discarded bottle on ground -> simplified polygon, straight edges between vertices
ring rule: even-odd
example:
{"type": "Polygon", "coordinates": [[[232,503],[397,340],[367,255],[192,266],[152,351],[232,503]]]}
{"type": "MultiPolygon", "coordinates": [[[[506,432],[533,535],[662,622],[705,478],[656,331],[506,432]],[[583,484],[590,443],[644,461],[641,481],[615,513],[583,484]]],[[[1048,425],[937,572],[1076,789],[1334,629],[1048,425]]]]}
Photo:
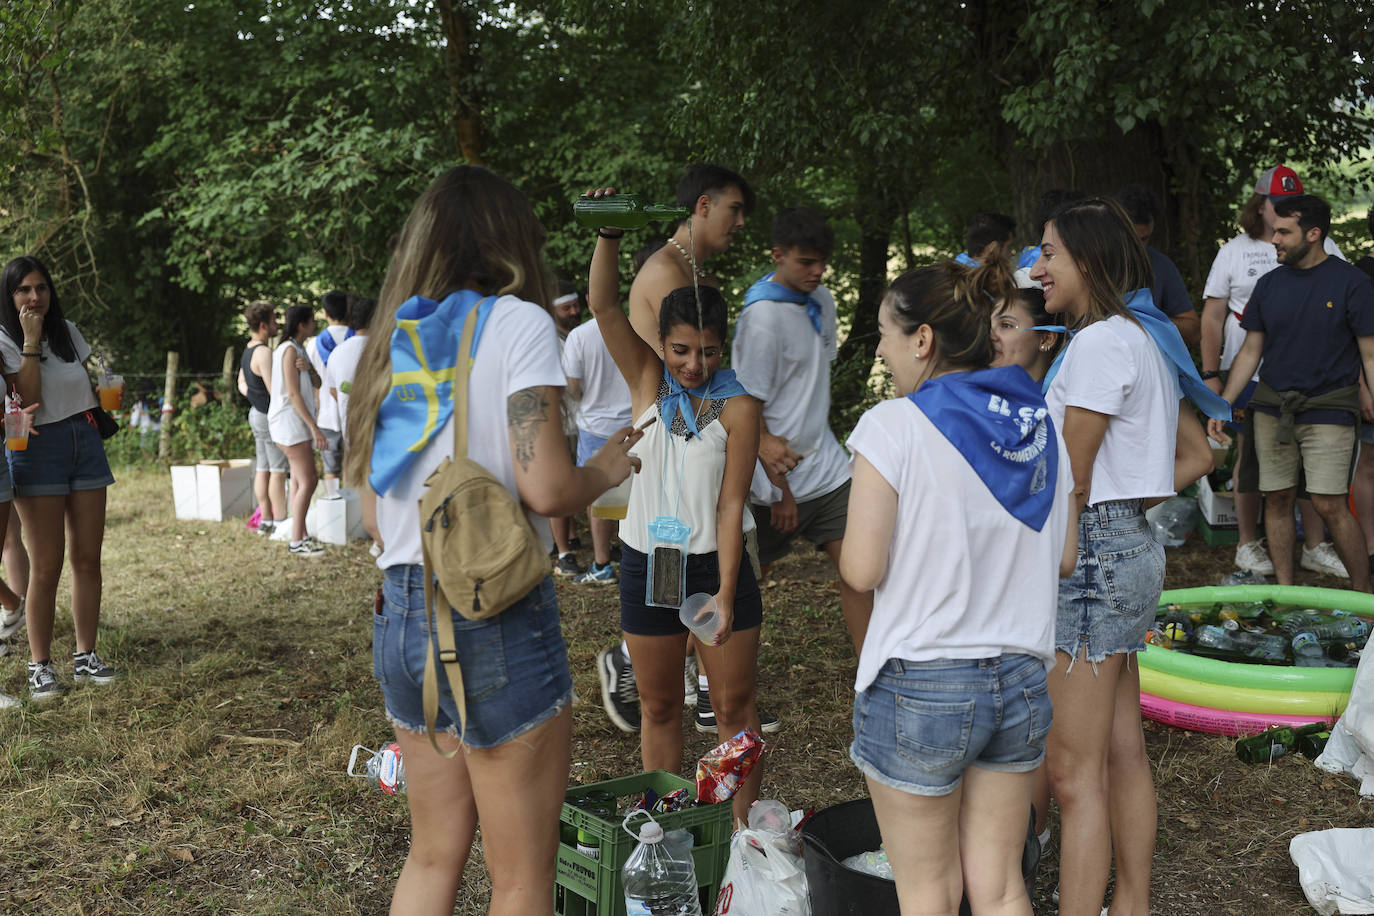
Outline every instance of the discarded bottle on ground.
{"type": "Polygon", "coordinates": [[[354,746],[347,770],[348,775],[358,778],[365,778],[387,795],[397,795],[405,792],[405,780],[404,767],[400,747],[393,741],[376,752],[361,745],[354,746]],[[362,752],[368,755],[364,771],[356,771],[357,760],[362,752]]]}
{"type": "Polygon", "coordinates": [[[1250,764],[1268,763],[1297,749],[1297,737],[1293,728],[1288,726],[1280,726],[1257,734],[1242,738],[1236,742],[1236,754],[1241,761],[1250,764]]]}
{"type": "Polygon", "coordinates": [[[1188,534],[1194,529],[1200,511],[1196,500],[1186,497],[1176,496],[1168,499],[1152,512],[1151,527],[1156,539],[1166,547],[1175,547],[1183,544],[1188,534]]]}
{"type": "MultiPolygon", "coordinates": [[[[640,825],[638,836],[639,843],[621,869],[627,916],[702,916],[694,864],[690,850],[674,843],[664,842],[664,831],[658,823],[651,819],[640,825]]],[[[630,833],[629,820],[641,812],[633,812],[624,820],[624,829],[630,833]]]]}
{"type": "Polygon", "coordinates": [[[675,221],[687,218],[690,212],[687,207],[651,203],[648,199],[636,194],[614,194],[596,198],[581,196],[573,202],[574,218],[582,225],[593,228],[610,227],[625,229],[639,229],[651,221],[675,221]]]}
{"type": "Polygon", "coordinates": [[[1315,760],[1323,751],[1330,737],[1330,724],[1326,722],[1319,722],[1299,727],[1296,731],[1298,752],[1305,758],[1315,760]]]}

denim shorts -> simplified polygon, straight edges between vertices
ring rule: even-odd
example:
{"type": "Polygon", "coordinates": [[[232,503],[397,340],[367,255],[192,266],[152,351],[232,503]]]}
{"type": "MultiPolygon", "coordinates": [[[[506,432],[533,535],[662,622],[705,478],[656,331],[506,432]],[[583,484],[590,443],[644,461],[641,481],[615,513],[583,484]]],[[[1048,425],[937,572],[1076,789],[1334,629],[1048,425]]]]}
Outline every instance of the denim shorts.
{"type": "Polygon", "coordinates": [[[598,452],[608,441],[608,437],[600,437],[580,428],[577,432],[576,466],[585,466],[588,460],[598,452]]]}
{"type": "Polygon", "coordinates": [[[855,698],[853,716],[854,740],[850,747],[850,758],[869,779],[916,796],[945,796],[956,789],[969,765],[1006,773],[1027,773],[1040,766],[1053,715],[1043,660],[1031,655],[1013,654],[984,659],[943,659],[919,662],[889,659],[872,684],[855,698]]]}
{"type": "MultiPolygon", "coordinates": [[[[620,569],[621,627],[624,633],[649,636],[686,634],[687,629],[680,621],[677,609],[646,605],[647,555],[622,543],[622,557],[620,569]]],[[[762,621],[762,601],[753,567],[746,552],[742,551],[733,608],[732,633],[760,626],[762,621]]],[[[715,594],[720,588],[718,553],[689,554],[687,558],[684,596],[700,592],[715,594]]]]}
{"type": "Polygon", "coordinates": [[[10,467],[15,495],[22,497],[57,495],[66,495],[74,491],[104,489],[115,482],[107,460],[103,444],[91,413],[85,410],[66,419],[37,426],[28,441],[28,449],[9,452],[10,467]]]}
{"type": "Polygon", "coordinates": [[[1056,627],[1056,648],[1076,660],[1081,647],[1086,647],[1087,659],[1094,664],[1113,654],[1136,652],[1145,649],[1145,637],[1153,623],[1165,576],[1165,553],[1146,523],[1140,499],[1104,502],[1084,509],[1079,520],[1077,561],[1071,577],[1060,581],[1056,627]]]}
{"type": "MultiPolygon", "coordinates": [[[[465,745],[475,748],[492,748],[510,741],[553,718],[572,702],[572,686],[552,579],[547,578],[521,600],[494,617],[477,622],[451,613],[466,699],[465,745]]],[[[379,612],[374,614],[373,672],[382,690],[388,717],[395,727],[422,734],[425,729],[422,687],[428,647],[428,633],[424,594],[424,568],[419,565],[398,565],[386,569],[379,612]]],[[[435,729],[458,736],[458,707],[442,669],[439,676],[439,707],[435,729]]]]}
{"type": "Polygon", "coordinates": [[[272,441],[266,413],[250,407],[248,419],[255,442],[256,456],[255,471],[260,472],[289,473],[289,462],[283,451],[272,441]]]}

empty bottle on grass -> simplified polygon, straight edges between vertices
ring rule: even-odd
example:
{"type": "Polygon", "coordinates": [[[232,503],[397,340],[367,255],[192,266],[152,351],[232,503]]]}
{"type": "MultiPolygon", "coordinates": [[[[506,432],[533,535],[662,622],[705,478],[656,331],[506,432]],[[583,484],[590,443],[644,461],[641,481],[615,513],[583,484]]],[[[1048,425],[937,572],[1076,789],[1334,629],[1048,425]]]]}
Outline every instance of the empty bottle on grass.
{"type": "Polygon", "coordinates": [[[1239,759],[1250,764],[1268,763],[1297,749],[1297,738],[1294,728],[1287,726],[1281,726],[1237,740],[1236,753],[1239,759]]]}
{"type": "Polygon", "coordinates": [[[405,775],[401,751],[397,743],[393,742],[384,746],[381,750],[375,751],[360,745],[354,746],[347,770],[348,775],[358,778],[365,778],[385,794],[390,795],[404,794],[405,790],[405,775]],[[361,753],[369,755],[366,760],[365,768],[361,771],[356,770],[357,761],[361,753]]]}
{"type": "MultiPolygon", "coordinates": [[[[664,842],[664,832],[661,826],[651,819],[640,825],[638,835],[639,843],[621,869],[627,916],[702,916],[695,869],[690,849],[674,843],[664,842]]],[[[646,812],[636,811],[627,816],[623,823],[624,829],[634,835],[629,826],[630,820],[638,814],[648,817],[646,812]]]]}

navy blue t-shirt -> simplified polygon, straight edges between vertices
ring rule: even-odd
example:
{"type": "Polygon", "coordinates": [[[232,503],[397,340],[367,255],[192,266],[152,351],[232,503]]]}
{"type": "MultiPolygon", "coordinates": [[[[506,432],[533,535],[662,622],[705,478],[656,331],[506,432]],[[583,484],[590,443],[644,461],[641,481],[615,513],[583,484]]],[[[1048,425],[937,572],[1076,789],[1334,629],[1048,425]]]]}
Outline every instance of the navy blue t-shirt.
{"type": "MultiPolygon", "coordinates": [[[[1299,391],[1312,396],[1357,384],[1362,365],[1356,337],[1374,335],[1374,285],[1362,271],[1336,257],[1331,256],[1307,271],[1282,264],[1259,279],[1241,320],[1242,329],[1265,332],[1260,377],[1276,391],[1299,391]]],[[[1354,424],[1354,417],[1343,411],[1308,411],[1297,415],[1296,422],[1354,424]]],[[[1255,407],[1274,416],[1277,409],[1255,407]]]]}
{"type": "Polygon", "coordinates": [[[1171,259],[1155,248],[1147,246],[1147,251],[1154,275],[1154,282],[1151,291],[1156,306],[1168,316],[1176,316],[1195,310],[1181,273],[1171,259]]]}

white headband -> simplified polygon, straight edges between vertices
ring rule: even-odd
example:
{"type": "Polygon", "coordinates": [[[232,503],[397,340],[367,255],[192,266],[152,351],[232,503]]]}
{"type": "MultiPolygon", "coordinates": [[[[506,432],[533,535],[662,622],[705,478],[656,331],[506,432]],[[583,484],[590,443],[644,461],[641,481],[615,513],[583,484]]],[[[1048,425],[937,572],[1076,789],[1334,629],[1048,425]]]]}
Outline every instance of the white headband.
{"type": "Polygon", "coordinates": [[[577,293],[569,293],[558,298],[553,301],[553,306],[556,307],[566,304],[576,302],[578,298],[577,293]]]}

